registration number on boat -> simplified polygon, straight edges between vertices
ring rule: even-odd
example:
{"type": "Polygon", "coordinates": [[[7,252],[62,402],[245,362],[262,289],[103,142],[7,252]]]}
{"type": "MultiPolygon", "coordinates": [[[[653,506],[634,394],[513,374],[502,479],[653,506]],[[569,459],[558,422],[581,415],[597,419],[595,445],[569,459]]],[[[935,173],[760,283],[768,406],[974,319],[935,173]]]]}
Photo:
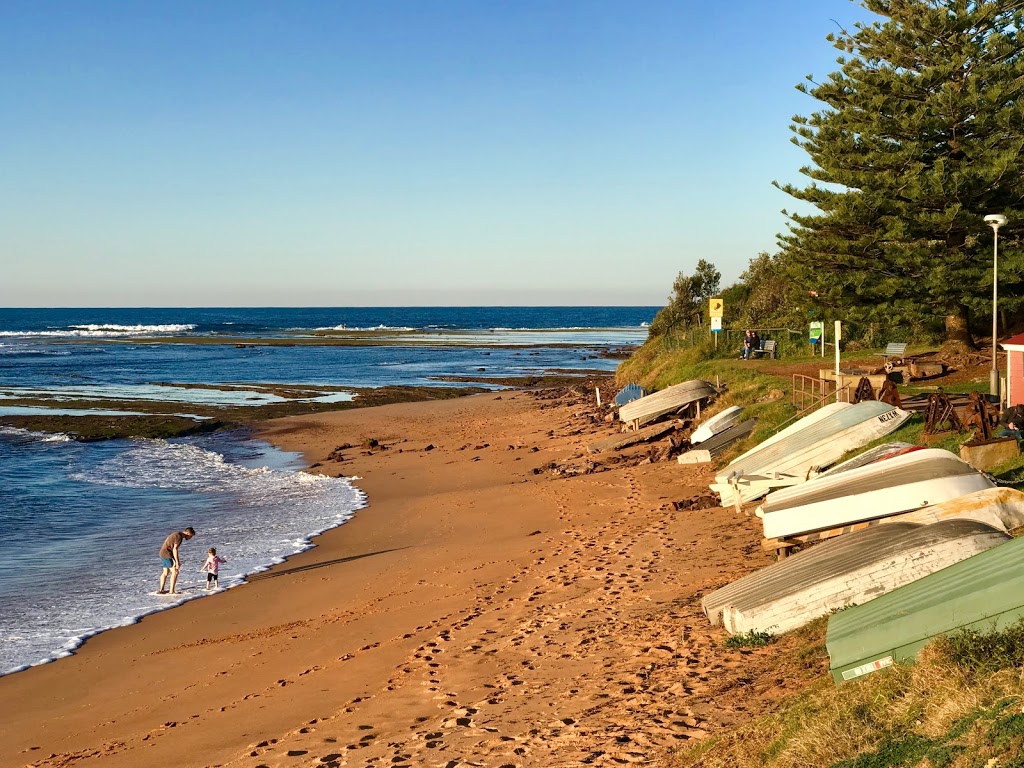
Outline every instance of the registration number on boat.
{"type": "Polygon", "coordinates": [[[869,663],[845,671],[841,674],[845,682],[846,681],[893,665],[893,656],[887,656],[869,663]]]}
{"type": "Polygon", "coordinates": [[[885,413],[877,417],[880,423],[884,423],[894,419],[898,417],[898,411],[894,409],[894,410],[885,413]]]}

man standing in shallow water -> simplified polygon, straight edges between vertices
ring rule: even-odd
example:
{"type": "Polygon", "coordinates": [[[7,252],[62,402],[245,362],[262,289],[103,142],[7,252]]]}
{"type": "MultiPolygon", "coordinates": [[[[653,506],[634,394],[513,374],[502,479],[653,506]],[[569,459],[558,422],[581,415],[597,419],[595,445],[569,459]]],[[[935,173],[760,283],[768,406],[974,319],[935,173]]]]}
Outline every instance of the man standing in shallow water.
{"type": "Polygon", "coordinates": [[[176,585],[180,569],[179,548],[181,543],[191,539],[196,534],[192,526],[181,531],[177,531],[169,535],[165,540],[160,551],[163,568],[160,580],[160,586],[158,594],[176,594],[176,585]],[[170,573],[170,580],[169,591],[166,587],[167,578],[170,573]]]}

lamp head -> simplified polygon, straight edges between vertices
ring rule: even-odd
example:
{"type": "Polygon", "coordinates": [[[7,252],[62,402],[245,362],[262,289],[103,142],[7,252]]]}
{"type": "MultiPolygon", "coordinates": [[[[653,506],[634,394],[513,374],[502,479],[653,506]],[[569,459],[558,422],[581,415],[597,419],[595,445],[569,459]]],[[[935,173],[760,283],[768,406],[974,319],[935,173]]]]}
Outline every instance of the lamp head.
{"type": "Polygon", "coordinates": [[[985,216],[983,221],[995,230],[1009,222],[1006,216],[1001,214],[991,214],[985,216]]]}

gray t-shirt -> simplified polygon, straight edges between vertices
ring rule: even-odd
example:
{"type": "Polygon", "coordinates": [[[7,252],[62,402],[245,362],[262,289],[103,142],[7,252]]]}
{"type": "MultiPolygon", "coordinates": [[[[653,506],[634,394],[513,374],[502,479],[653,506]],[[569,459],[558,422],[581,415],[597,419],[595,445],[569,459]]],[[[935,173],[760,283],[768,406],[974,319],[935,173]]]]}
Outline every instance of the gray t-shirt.
{"type": "Polygon", "coordinates": [[[160,558],[174,558],[174,549],[179,546],[186,538],[182,532],[176,531],[168,536],[165,540],[160,551],[160,558]]]}

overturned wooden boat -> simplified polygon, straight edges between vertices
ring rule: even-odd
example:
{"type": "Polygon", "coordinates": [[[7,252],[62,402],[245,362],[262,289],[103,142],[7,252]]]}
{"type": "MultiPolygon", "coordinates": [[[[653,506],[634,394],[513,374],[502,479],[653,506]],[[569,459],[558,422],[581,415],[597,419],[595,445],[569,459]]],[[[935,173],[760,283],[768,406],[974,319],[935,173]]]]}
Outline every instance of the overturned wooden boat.
{"type": "Polygon", "coordinates": [[[697,445],[730,427],[740,422],[743,410],[742,406],[732,406],[711,417],[693,431],[690,437],[690,444],[697,445]]]}
{"type": "Polygon", "coordinates": [[[919,651],[937,636],[969,628],[984,631],[1004,628],[1024,618],[1024,538],[1016,538],[924,577],[867,603],[844,609],[830,618],[826,638],[832,675],[836,682],[850,680],[890,666],[895,662],[913,662],[919,651]]]}
{"type": "Polygon", "coordinates": [[[990,479],[948,451],[940,449],[922,449],[834,475],[821,476],[801,485],[772,492],[756,512],[763,518],[765,539],[779,538],[829,529],[909,511],[948,501],[995,485],[990,479]]]}
{"type": "Polygon", "coordinates": [[[676,413],[692,404],[697,404],[717,394],[715,387],[705,380],[691,380],[639,398],[619,407],[619,419],[634,428],[638,428],[664,415],[676,413]]]}
{"type": "Polygon", "coordinates": [[[786,632],[799,627],[819,617],[851,605],[864,603],[1009,540],[1007,533],[973,520],[947,520],[929,525],[903,523],[873,527],[820,544],[736,581],[706,596],[701,603],[712,624],[721,624],[732,634],[754,631],[786,632]]]}
{"type": "Polygon", "coordinates": [[[811,476],[829,467],[846,454],[892,432],[910,417],[910,413],[880,401],[864,401],[858,404],[834,403],[798,421],[785,430],[739,457],[721,471],[710,486],[719,495],[723,505],[758,499],[774,489],[805,482],[811,476]]]}

